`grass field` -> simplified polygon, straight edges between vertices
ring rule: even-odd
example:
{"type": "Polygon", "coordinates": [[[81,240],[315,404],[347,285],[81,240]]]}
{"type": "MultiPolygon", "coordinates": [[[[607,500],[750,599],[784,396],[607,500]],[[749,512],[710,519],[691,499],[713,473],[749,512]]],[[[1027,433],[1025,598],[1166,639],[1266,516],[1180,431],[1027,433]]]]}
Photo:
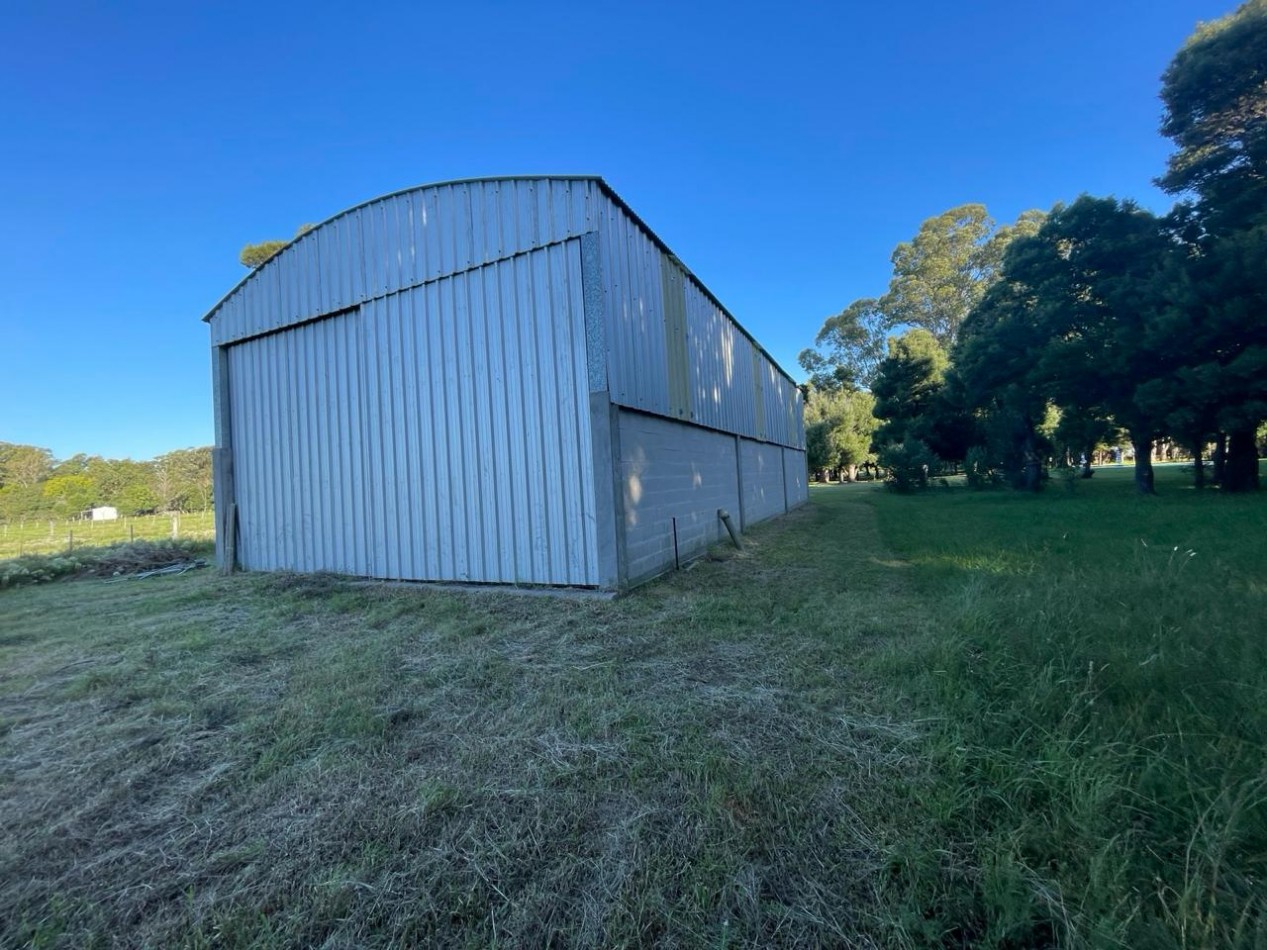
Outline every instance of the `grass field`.
{"type": "Polygon", "coordinates": [[[418,944],[453,946],[1264,946],[1267,937],[1262,879],[1267,870],[1267,653],[1263,644],[1266,508],[1261,498],[1199,497],[1162,469],[1159,498],[1136,499],[1118,472],[1037,497],[949,490],[902,498],[864,485],[815,489],[811,507],[754,531],[744,553],[727,551],[613,602],[346,584],[326,577],[193,575],[124,583],[61,583],[0,593],[0,946],[348,946],[418,944]]]}
{"type": "Polygon", "coordinates": [[[209,540],[214,538],[214,512],[207,511],[127,517],[111,521],[62,520],[36,519],[0,524],[0,560],[35,554],[49,554],[67,551],[72,544],[76,550],[86,547],[99,547],[126,541],[170,539],[174,535],[181,539],[209,540]]]}

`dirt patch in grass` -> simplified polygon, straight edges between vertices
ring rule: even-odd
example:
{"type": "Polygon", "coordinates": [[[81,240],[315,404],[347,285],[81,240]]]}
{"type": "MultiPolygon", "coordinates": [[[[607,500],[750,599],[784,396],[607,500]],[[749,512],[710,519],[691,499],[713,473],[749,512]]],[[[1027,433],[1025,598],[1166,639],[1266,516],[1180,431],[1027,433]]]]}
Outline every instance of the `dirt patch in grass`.
{"type": "Polygon", "coordinates": [[[325,576],[184,576],[141,586],[92,583],[15,591],[0,599],[9,638],[0,648],[0,943],[41,945],[623,946],[885,945],[891,936],[880,910],[895,816],[884,804],[885,791],[919,775],[918,731],[877,698],[854,662],[882,633],[922,622],[917,606],[892,597],[900,587],[866,505],[806,509],[754,533],[745,552],[725,552],[617,601],[567,601],[350,584],[325,576]],[[836,540],[844,534],[856,549],[843,557],[836,540]]]}

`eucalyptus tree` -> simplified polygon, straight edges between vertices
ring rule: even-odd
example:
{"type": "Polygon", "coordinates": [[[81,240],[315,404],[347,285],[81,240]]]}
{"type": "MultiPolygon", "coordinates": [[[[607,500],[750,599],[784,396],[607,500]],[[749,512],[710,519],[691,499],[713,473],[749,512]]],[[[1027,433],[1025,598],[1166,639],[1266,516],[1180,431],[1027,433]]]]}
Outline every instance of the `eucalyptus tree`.
{"type": "Polygon", "coordinates": [[[815,340],[815,348],[808,348],[799,353],[798,360],[816,389],[822,391],[842,388],[869,389],[884,358],[889,321],[875,298],[863,298],[852,303],[840,313],[826,319],[815,340]]]}
{"type": "Polygon", "coordinates": [[[294,241],[312,229],[315,225],[309,224],[303,224],[297,230],[293,238],[289,240],[271,240],[245,245],[240,252],[239,259],[240,263],[253,270],[257,269],[294,241]]]}
{"type": "Polygon", "coordinates": [[[956,207],[924,221],[912,241],[900,243],[892,254],[893,275],[888,292],[878,303],[891,326],[909,326],[927,329],[946,350],[953,345],[963,320],[980,301],[998,273],[1006,248],[1014,239],[1034,233],[1041,224],[1043,212],[1026,211],[1014,225],[997,227],[984,205],[972,203],[956,207]]]}

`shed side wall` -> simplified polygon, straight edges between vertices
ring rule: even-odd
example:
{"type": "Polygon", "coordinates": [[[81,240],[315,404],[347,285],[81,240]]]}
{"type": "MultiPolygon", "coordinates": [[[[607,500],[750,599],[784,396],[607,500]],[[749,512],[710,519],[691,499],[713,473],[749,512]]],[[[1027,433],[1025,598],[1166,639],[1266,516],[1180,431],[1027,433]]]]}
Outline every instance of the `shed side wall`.
{"type": "Polygon", "coordinates": [[[608,196],[596,194],[607,317],[608,376],[612,401],[620,406],[691,422],[721,431],[801,449],[805,448],[799,390],[681,266],[608,196]],[[686,379],[676,361],[680,355],[685,361],[686,379]]]}
{"type": "Polygon", "coordinates": [[[804,502],[804,452],[731,436],[697,426],[639,412],[620,410],[617,414],[621,476],[623,487],[623,516],[628,582],[635,586],[701,554],[708,546],[728,539],[717,512],[723,508],[736,518],[742,513],[744,530],[757,523],[780,515],[804,502]]]}
{"type": "Polygon", "coordinates": [[[793,449],[783,448],[784,474],[784,483],[789,510],[804,504],[808,501],[808,480],[807,457],[805,452],[793,449]]]}

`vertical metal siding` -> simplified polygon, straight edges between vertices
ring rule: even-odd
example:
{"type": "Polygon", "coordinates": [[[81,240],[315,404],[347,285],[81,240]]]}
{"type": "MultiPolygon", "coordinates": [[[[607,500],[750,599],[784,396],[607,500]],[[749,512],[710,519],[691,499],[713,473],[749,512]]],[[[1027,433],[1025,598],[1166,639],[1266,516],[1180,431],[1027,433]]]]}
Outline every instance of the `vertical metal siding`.
{"type": "Polygon", "coordinates": [[[432,186],[377,200],[324,223],[293,242],[222,302],[211,323],[213,343],[225,344],[252,337],[414,287],[422,283],[580,235],[595,228],[597,186],[593,181],[556,179],[473,182],[432,186]]]}
{"type": "Polygon", "coordinates": [[[753,435],[754,396],[752,379],[753,351],[749,339],[738,330],[732,320],[693,283],[687,283],[687,317],[694,419],[697,423],[732,433],[753,435]]]}
{"type": "Polygon", "coordinates": [[[601,208],[598,219],[607,319],[607,359],[611,400],[619,405],[679,419],[683,401],[673,388],[674,372],[666,339],[675,322],[664,315],[671,308],[666,300],[666,269],[673,268],[684,280],[690,420],[700,425],[771,442],[803,447],[803,436],[797,437],[798,390],[700,286],[666,255],[646,230],[604,193],[597,198],[601,208]]]}
{"type": "MultiPolygon", "coordinates": [[[[229,344],[353,307],[597,229],[606,303],[609,386],[614,403],[669,416],[684,400],[672,401],[664,315],[664,251],[649,232],[593,179],[501,179],[430,186],[380,199],[336,217],[297,239],[219,305],[211,324],[213,344],[229,344]]],[[[696,281],[687,276],[685,284],[690,406],[695,422],[724,431],[804,447],[795,389],[696,281]]]]}
{"type": "Polygon", "coordinates": [[[599,246],[607,312],[607,335],[609,383],[612,401],[625,406],[664,415],[670,413],[660,249],[646,235],[614,202],[603,195],[599,246]]]}
{"type": "Polygon", "coordinates": [[[665,356],[668,380],[669,413],[680,419],[693,419],[690,365],[691,340],[688,329],[686,303],[686,277],[681,268],[665,255],[661,255],[661,293],[664,315],[665,356]]]}
{"type": "Polygon", "coordinates": [[[356,574],[368,574],[367,524],[357,502],[364,471],[360,352],[357,314],[353,313],[303,326],[229,348],[232,427],[234,433],[235,479],[241,538],[238,557],[245,568],[260,569],[328,570],[356,574]]]}
{"type": "Polygon", "coordinates": [[[367,301],[359,310],[246,341],[229,348],[243,566],[262,569],[329,570],[383,578],[597,585],[597,536],[590,436],[579,240],[574,240],[367,301]]]}

